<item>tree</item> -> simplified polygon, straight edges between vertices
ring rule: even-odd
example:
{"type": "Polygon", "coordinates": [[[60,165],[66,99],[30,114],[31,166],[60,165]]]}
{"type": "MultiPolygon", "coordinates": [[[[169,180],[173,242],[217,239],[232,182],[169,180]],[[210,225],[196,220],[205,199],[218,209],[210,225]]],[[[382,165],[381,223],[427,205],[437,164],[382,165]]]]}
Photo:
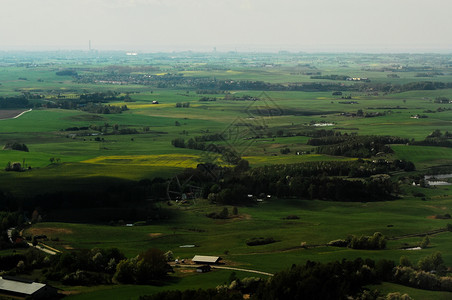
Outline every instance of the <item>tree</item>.
{"type": "Polygon", "coordinates": [[[140,254],[138,257],[136,272],[136,276],[137,282],[143,284],[150,283],[151,280],[160,279],[166,275],[168,271],[168,266],[166,258],[164,253],[160,249],[152,248],[140,254]]]}
{"type": "Polygon", "coordinates": [[[173,261],[174,259],[174,255],[172,251],[170,250],[168,251],[164,254],[166,259],[166,261],[173,261]]]}
{"type": "Polygon", "coordinates": [[[250,168],[249,163],[248,161],[244,159],[240,159],[237,164],[234,168],[234,171],[239,172],[244,172],[249,170],[250,168]]]}
{"type": "Polygon", "coordinates": [[[445,273],[447,269],[447,268],[444,264],[441,253],[440,252],[436,252],[429,256],[425,257],[420,260],[419,259],[418,265],[419,269],[420,269],[427,272],[434,271],[441,275],[445,273]]]}
{"type": "Polygon", "coordinates": [[[116,273],[114,274],[113,281],[123,283],[128,283],[130,284],[135,282],[135,278],[134,275],[136,271],[135,269],[135,265],[133,259],[131,260],[124,260],[120,261],[116,267],[116,273]]]}
{"type": "Polygon", "coordinates": [[[229,214],[228,208],[226,207],[225,206],[221,212],[220,212],[219,216],[221,219],[225,219],[228,218],[229,214]]]}
{"type": "Polygon", "coordinates": [[[128,283],[149,284],[153,280],[160,279],[166,275],[170,267],[167,263],[167,259],[164,253],[160,249],[151,248],[134,258],[120,261],[116,268],[116,272],[113,278],[113,281],[124,283],[128,283]]]}
{"type": "Polygon", "coordinates": [[[237,207],[233,207],[233,213],[232,211],[233,215],[238,215],[238,208],[237,207]]]}
{"type": "Polygon", "coordinates": [[[427,248],[427,247],[430,243],[430,240],[427,234],[423,239],[421,243],[420,242],[420,246],[422,249],[427,248]]]}
{"type": "Polygon", "coordinates": [[[412,265],[411,261],[405,256],[401,256],[399,261],[399,265],[402,266],[407,267],[411,267],[412,265]]]}

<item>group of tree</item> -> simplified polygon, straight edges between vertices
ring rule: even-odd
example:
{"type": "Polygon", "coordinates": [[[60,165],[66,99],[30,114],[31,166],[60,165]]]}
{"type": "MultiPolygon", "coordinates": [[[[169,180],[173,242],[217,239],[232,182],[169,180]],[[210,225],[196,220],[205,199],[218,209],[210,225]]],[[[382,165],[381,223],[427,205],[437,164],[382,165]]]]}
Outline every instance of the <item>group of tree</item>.
{"type": "Polygon", "coordinates": [[[121,251],[116,248],[100,249],[102,248],[82,249],[75,251],[65,252],[51,256],[46,256],[43,252],[34,248],[30,248],[22,254],[14,254],[0,257],[0,270],[7,275],[18,275],[30,273],[34,270],[40,269],[47,280],[58,281],[66,285],[77,285],[90,286],[94,285],[118,283],[129,284],[150,284],[154,281],[162,281],[167,279],[167,273],[172,270],[168,264],[163,252],[158,249],[152,248],[145,251],[133,258],[127,259],[121,251]]]}
{"type": "Polygon", "coordinates": [[[27,146],[25,144],[16,142],[9,142],[8,144],[7,142],[3,148],[3,150],[13,150],[20,151],[29,152],[29,150],[27,146]]]}
{"type": "Polygon", "coordinates": [[[74,76],[74,77],[78,76],[78,74],[76,70],[72,69],[62,69],[64,70],[57,71],[55,74],[59,76],[74,76]]]}
{"type": "Polygon", "coordinates": [[[116,273],[115,273],[112,281],[125,284],[150,284],[155,281],[162,280],[166,278],[168,272],[172,271],[171,267],[167,264],[167,260],[164,253],[158,249],[152,248],[130,259],[120,261],[116,268],[116,273]]]}
{"type": "Polygon", "coordinates": [[[25,169],[20,162],[14,162],[8,161],[7,165],[6,163],[5,171],[9,171],[20,172],[25,171],[25,169]]]}
{"type": "Polygon", "coordinates": [[[344,240],[340,239],[341,240],[335,240],[328,243],[329,246],[346,247],[354,249],[377,250],[386,249],[387,238],[379,232],[375,232],[372,236],[367,236],[363,235],[359,236],[351,235],[344,240]]]}
{"type": "Polygon", "coordinates": [[[436,129],[431,133],[422,141],[416,141],[412,143],[415,145],[431,146],[448,147],[452,147],[452,133],[448,131],[444,132],[443,134],[440,130],[436,129]]]}
{"type": "Polygon", "coordinates": [[[202,142],[209,139],[220,139],[223,137],[220,135],[211,135],[209,136],[205,136],[204,138],[200,137],[197,139],[190,138],[187,143],[184,138],[174,138],[171,142],[174,147],[182,148],[186,148],[215,153],[220,154],[225,162],[232,164],[236,164],[240,161],[241,157],[235,150],[230,147],[225,146],[212,143],[208,143],[202,142]]]}
{"type": "Polygon", "coordinates": [[[57,95],[55,100],[43,102],[41,105],[48,108],[75,109],[81,109],[88,105],[92,105],[111,102],[112,101],[118,101],[131,102],[130,94],[122,95],[116,91],[106,91],[104,92],[84,93],[74,97],[70,99],[67,99],[66,96],[59,94],[57,95]]]}
{"type": "Polygon", "coordinates": [[[264,279],[254,277],[239,279],[231,275],[228,283],[213,289],[204,290],[166,291],[147,296],[141,296],[139,300],[154,300],[213,299],[223,300],[256,299],[262,300],[285,299],[365,299],[370,300],[403,299],[407,300],[411,299],[407,294],[391,293],[386,295],[376,290],[369,291],[366,286],[372,284],[377,284],[383,281],[394,281],[393,270],[396,264],[392,261],[384,260],[375,261],[370,259],[363,260],[359,258],[352,261],[345,260],[326,263],[308,261],[303,265],[294,265],[290,268],[276,273],[272,278],[264,279]]]}
{"type": "Polygon", "coordinates": [[[422,289],[433,290],[438,290],[452,292],[452,277],[447,276],[447,268],[444,263],[441,253],[437,252],[420,259],[417,264],[411,263],[408,258],[402,257],[398,266],[393,269],[393,281],[400,284],[422,289]]]}
{"type": "Polygon", "coordinates": [[[344,81],[348,79],[346,78],[350,78],[350,76],[344,75],[315,75],[310,77],[312,79],[320,79],[333,80],[337,80],[344,81]]]}
{"type": "Polygon", "coordinates": [[[183,178],[190,178],[193,185],[203,187],[203,196],[213,203],[226,204],[248,204],[255,201],[255,197],[251,197],[247,195],[273,195],[279,197],[294,197],[304,199],[318,199],[334,201],[375,201],[393,199],[399,194],[399,184],[391,179],[387,173],[398,170],[414,170],[414,164],[400,160],[389,161],[383,160],[368,161],[360,159],[352,162],[313,162],[294,164],[257,167],[250,169],[248,162],[241,159],[234,168],[221,168],[222,172],[214,171],[222,175],[218,178],[210,176],[202,168],[188,169],[179,175],[183,178]]]}
{"type": "MultiPolygon", "coordinates": [[[[24,223],[24,214],[17,212],[0,211],[0,249],[7,249],[17,247],[24,247],[23,243],[15,243],[16,238],[19,236],[18,231],[16,230],[12,232],[12,243],[7,235],[7,230],[11,228],[17,228],[24,223]]],[[[0,196],[0,202],[2,199],[0,196]]]]}
{"type": "Polygon", "coordinates": [[[392,144],[405,144],[409,142],[409,139],[391,136],[347,136],[343,135],[341,136],[330,136],[318,138],[313,138],[308,141],[307,144],[317,146],[316,153],[340,156],[367,158],[375,155],[379,153],[391,153],[393,152],[389,145],[392,144]]]}
{"type": "Polygon", "coordinates": [[[324,263],[308,261],[303,265],[294,265],[290,268],[279,272],[269,279],[252,278],[237,279],[232,273],[228,283],[219,286],[215,289],[204,290],[166,291],[152,295],[140,297],[140,300],[154,300],[158,299],[171,300],[194,299],[241,299],[245,298],[262,300],[279,299],[363,299],[372,300],[403,299],[408,300],[413,298],[406,294],[395,293],[383,294],[377,290],[370,290],[365,286],[378,284],[383,281],[390,282],[427,290],[452,291],[452,277],[446,275],[447,269],[440,253],[436,253],[420,259],[417,265],[413,265],[406,256],[401,257],[398,265],[393,261],[384,259],[377,261],[358,258],[352,261],[346,260],[324,263]]]}
{"type": "Polygon", "coordinates": [[[175,106],[177,108],[189,108],[190,106],[190,102],[186,102],[182,103],[181,102],[177,102],[175,106]]]}
{"type": "Polygon", "coordinates": [[[128,110],[127,105],[118,106],[114,105],[106,105],[100,104],[88,103],[87,105],[80,108],[83,111],[99,114],[118,114],[123,112],[124,111],[128,110]]]}
{"type": "Polygon", "coordinates": [[[23,95],[19,96],[0,97],[0,109],[22,108],[28,108],[29,106],[29,102],[27,98],[23,95]]]}

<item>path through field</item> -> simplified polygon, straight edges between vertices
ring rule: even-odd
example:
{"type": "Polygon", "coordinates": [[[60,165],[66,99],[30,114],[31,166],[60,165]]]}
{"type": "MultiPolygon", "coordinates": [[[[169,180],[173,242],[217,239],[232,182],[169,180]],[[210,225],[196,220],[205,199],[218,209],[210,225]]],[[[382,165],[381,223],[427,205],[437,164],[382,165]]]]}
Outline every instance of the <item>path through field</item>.
{"type": "Polygon", "coordinates": [[[0,110],[0,120],[15,119],[19,117],[28,112],[32,111],[32,109],[28,109],[30,110],[0,110]]]}
{"type": "Polygon", "coordinates": [[[248,269],[244,269],[232,267],[218,266],[210,266],[214,269],[220,269],[233,270],[247,272],[253,273],[270,276],[274,276],[275,275],[270,273],[254,270],[248,269]]]}

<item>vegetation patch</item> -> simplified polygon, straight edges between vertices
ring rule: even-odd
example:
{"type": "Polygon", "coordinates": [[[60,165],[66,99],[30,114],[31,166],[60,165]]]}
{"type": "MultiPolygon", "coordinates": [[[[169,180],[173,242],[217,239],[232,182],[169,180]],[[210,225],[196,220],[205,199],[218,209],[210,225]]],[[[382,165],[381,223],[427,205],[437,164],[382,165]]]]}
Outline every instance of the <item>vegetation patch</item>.
{"type": "Polygon", "coordinates": [[[253,246],[264,245],[274,243],[278,241],[273,238],[274,237],[253,237],[255,238],[248,239],[245,243],[249,246],[253,246]]]}
{"type": "Polygon", "coordinates": [[[27,234],[30,234],[34,236],[46,235],[51,236],[62,234],[68,235],[69,234],[73,234],[72,230],[67,228],[47,227],[31,227],[33,228],[28,228],[26,231],[27,234]]]}
{"type": "Polygon", "coordinates": [[[3,150],[13,150],[20,151],[29,152],[29,151],[28,147],[24,144],[19,143],[15,142],[11,143],[7,143],[3,148],[3,150]]]}

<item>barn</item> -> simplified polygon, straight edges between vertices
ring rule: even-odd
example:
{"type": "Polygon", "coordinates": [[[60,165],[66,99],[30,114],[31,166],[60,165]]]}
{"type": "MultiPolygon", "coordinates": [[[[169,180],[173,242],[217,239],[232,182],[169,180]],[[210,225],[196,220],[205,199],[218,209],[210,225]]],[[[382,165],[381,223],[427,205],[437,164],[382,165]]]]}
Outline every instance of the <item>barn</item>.
{"type": "Polygon", "coordinates": [[[0,297],[5,296],[12,297],[18,299],[58,299],[60,298],[58,294],[57,289],[48,285],[41,283],[34,282],[30,280],[23,279],[10,276],[0,276],[0,297]]]}
{"type": "Polygon", "coordinates": [[[213,256],[209,256],[195,255],[192,260],[192,262],[199,264],[218,264],[221,259],[222,259],[221,257],[213,256]]]}

